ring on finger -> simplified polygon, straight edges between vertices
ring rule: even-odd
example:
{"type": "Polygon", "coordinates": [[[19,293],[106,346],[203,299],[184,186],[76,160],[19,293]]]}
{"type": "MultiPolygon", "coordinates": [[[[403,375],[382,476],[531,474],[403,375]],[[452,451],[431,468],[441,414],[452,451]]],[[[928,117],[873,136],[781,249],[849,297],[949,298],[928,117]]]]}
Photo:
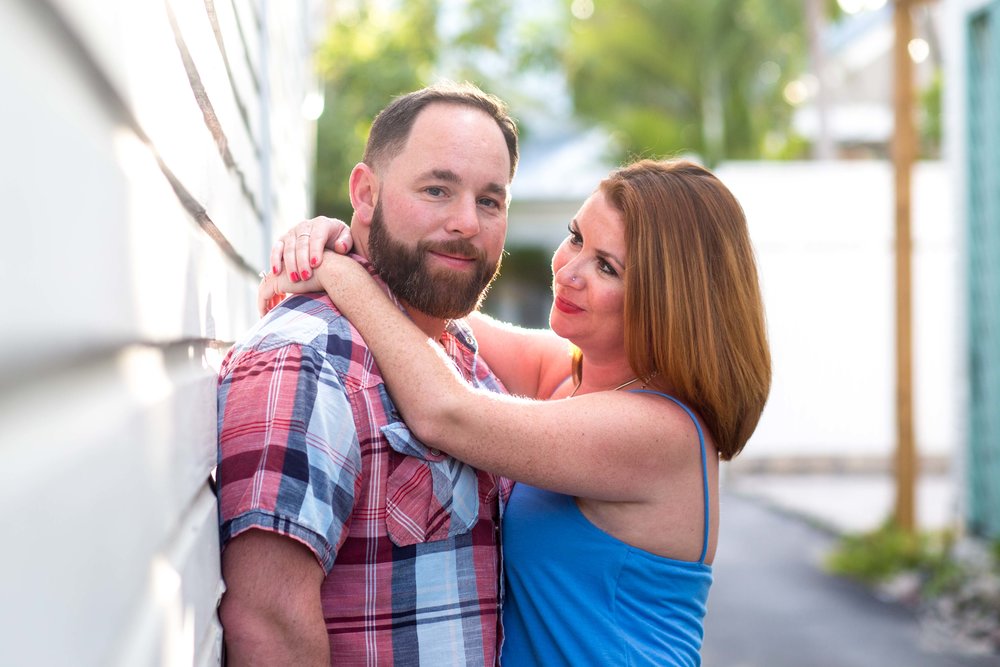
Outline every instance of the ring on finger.
{"type": "Polygon", "coordinates": [[[301,233],[296,236],[296,238],[307,237],[307,238],[311,236],[311,234],[309,233],[301,233]]]}

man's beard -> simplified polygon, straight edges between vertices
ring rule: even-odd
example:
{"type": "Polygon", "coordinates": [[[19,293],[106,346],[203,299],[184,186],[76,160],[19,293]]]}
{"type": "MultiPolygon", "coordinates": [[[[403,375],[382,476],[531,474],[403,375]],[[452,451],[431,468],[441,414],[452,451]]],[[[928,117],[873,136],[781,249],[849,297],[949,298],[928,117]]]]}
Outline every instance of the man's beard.
{"type": "Polygon", "coordinates": [[[438,242],[419,241],[414,250],[391,237],[385,225],[380,201],[373,212],[369,240],[369,258],[377,272],[397,297],[413,308],[433,317],[447,319],[464,317],[478,307],[486,296],[489,287],[500,271],[500,259],[492,267],[484,254],[464,238],[438,242]],[[428,265],[428,254],[432,251],[455,256],[475,259],[472,272],[438,270],[433,272],[428,265]]]}

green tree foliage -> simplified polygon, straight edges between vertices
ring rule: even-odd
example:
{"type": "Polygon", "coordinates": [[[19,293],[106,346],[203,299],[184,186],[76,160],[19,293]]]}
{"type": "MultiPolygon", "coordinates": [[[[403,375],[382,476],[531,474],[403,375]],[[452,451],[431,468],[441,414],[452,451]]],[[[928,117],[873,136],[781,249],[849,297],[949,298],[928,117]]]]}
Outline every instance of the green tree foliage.
{"type": "Polygon", "coordinates": [[[317,151],[315,209],[318,213],[349,219],[351,208],[347,192],[350,171],[361,157],[373,117],[392,97],[417,89],[441,78],[472,82],[509,100],[501,85],[511,72],[507,64],[521,58],[507,37],[512,14],[510,0],[469,0],[460,7],[460,15],[448,17],[459,27],[441,38],[440,30],[441,0],[399,0],[381,3],[341,0],[318,56],[319,70],[325,87],[325,109],[317,124],[317,151]]]}
{"type": "MultiPolygon", "coordinates": [[[[501,38],[509,21],[511,9],[509,0],[467,0],[464,13],[466,20],[465,24],[452,41],[451,45],[453,50],[460,51],[464,50],[470,53],[490,51],[497,53],[501,48],[501,38]]],[[[470,67],[470,71],[478,71],[473,62],[466,58],[466,66],[470,67]]]]}
{"type": "Polygon", "coordinates": [[[781,146],[765,149],[765,143],[774,143],[773,127],[786,127],[791,110],[782,100],[782,87],[799,73],[806,51],[802,0],[595,0],[593,12],[585,18],[571,18],[564,60],[576,111],[581,117],[604,126],[618,138],[622,153],[618,158],[695,153],[711,165],[722,159],[756,158],[767,152],[781,152],[781,146]]]}
{"type": "Polygon", "coordinates": [[[942,105],[943,83],[942,69],[938,66],[926,87],[920,92],[918,112],[918,124],[920,137],[921,157],[939,160],[943,133],[942,105]]]}
{"type": "MultiPolygon", "coordinates": [[[[436,70],[437,75],[453,80],[473,82],[484,90],[497,95],[509,105],[515,118],[522,120],[520,114],[533,100],[525,96],[521,86],[521,76],[538,65],[536,52],[547,44],[543,39],[526,39],[522,32],[531,26],[518,16],[516,5],[520,0],[462,0],[451,3],[449,21],[450,29],[441,35],[443,40],[436,70]]],[[[558,67],[557,61],[551,58],[545,67],[550,70],[558,67]]],[[[523,122],[519,122],[519,133],[523,140],[527,129],[523,122]]],[[[546,36],[552,42],[555,38],[551,30],[546,36]]]]}
{"type": "Polygon", "coordinates": [[[315,210],[319,214],[335,216],[348,221],[352,210],[348,196],[348,180],[351,169],[361,157],[373,117],[396,95],[411,91],[429,83],[439,50],[436,28],[438,5],[437,0],[407,0],[393,11],[386,11],[381,3],[360,2],[354,11],[341,11],[335,18],[317,58],[325,89],[325,109],[318,121],[315,210]]]}
{"type": "MultiPolygon", "coordinates": [[[[400,0],[377,2],[341,0],[318,59],[325,86],[326,108],[318,123],[315,211],[347,219],[351,210],[347,194],[347,178],[362,153],[373,116],[394,96],[423,86],[440,77],[472,81],[507,100],[516,114],[553,102],[549,99],[535,99],[519,85],[521,74],[564,71],[578,120],[603,126],[617,138],[621,151],[616,160],[639,156],[661,156],[693,151],[712,166],[720,160],[796,155],[802,143],[774,128],[787,128],[791,110],[781,97],[784,85],[802,71],[806,49],[801,0],[594,0],[593,12],[586,19],[550,13],[535,21],[518,15],[516,0],[473,0],[449,5],[449,15],[441,17],[443,0],[400,0]]],[[[551,0],[558,6],[578,8],[589,0],[551,0]]],[[[522,122],[522,138],[531,132],[522,122]]]]}

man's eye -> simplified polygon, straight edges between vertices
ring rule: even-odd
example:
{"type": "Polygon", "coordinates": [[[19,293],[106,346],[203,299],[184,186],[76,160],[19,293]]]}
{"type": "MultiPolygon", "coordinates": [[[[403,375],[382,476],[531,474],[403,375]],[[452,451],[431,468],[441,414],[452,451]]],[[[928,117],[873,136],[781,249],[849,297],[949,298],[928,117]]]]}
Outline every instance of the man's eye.
{"type": "Polygon", "coordinates": [[[439,196],[444,194],[444,190],[442,188],[435,186],[430,186],[425,189],[425,192],[432,196],[439,196]]]}

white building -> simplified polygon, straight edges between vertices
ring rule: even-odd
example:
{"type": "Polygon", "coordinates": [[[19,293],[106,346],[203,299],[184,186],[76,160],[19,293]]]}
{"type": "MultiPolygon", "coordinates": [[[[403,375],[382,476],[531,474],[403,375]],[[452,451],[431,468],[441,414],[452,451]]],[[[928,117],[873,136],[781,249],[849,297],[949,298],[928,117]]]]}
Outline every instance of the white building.
{"type": "Polygon", "coordinates": [[[256,272],[266,261],[272,219],[282,226],[310,213],[313,125],[301,111],[318,89],[310,61],[321,17],[313,0],[231,2],[6,0],[0,6],[0,184],[5,208],[0,218],[9,304],[0,320],[0,530],[0,657],[5,665],[215,665],[221,658],[221,635],[215,611],[221,593],[215,496],[209,480],[216,458],[216,369],[221,352],[255,320],[256,272]]]}

